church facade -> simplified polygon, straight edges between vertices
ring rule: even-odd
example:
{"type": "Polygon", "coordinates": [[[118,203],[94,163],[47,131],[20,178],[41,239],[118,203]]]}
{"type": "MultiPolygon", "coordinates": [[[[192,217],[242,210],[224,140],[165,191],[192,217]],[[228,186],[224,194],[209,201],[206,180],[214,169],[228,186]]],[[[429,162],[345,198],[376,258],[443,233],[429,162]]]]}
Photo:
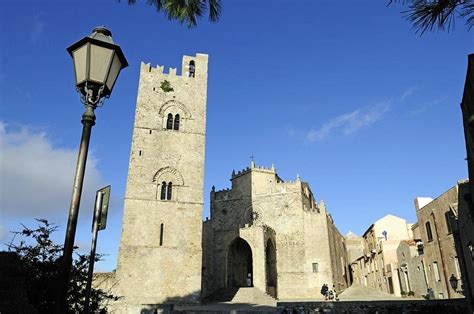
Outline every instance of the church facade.
{"type": "Polygon", "coordinates": [[[274,165],[270,168],[259,167],[252,161],[250,167],[231,175],[232,188],[218,191],[213,188],[210,195],[211,217],[203,223],[203,268],[202,295],[206,296],[220,290],[235,287],[254,287],[276,298],[283,299],[321,299],[320,290],[323,284],[334,285],[339,292],[347,287],[349,278],[345,240],[336,227],[323,202],[316,202],[309,185],[298,177],[293,181],[283,181],[277,174],[274,165]]]}
{"type": "Polygon", "coordinates": [[[339,291],[348,286],[348,277],[345,239],[338,231],[323,202],[316,202],[309,185],[298,177],[293,181],[282,181],[274,168],[257,167],[253,161],[248,168],[231,175],[231,189],[217,191],[213,188],[210,197],[211,217],[203,222],[203,208],[208,56],[203,53],[193,56],[183,56],[181,74],[172,68],[167,74],[162,66],[155,67],[142,63],[141,67],[124,207],[123,221],[117,268],[115,272],[95,275],[95,287],[104,288],[122,298],[110,307],[117,312],[137,312],[156,304],[180,302],[197,303],[220,290],[238,287],[252,287],[280,299],[322,298],[319,292],[322,284],[335,285],[339,291]]]}

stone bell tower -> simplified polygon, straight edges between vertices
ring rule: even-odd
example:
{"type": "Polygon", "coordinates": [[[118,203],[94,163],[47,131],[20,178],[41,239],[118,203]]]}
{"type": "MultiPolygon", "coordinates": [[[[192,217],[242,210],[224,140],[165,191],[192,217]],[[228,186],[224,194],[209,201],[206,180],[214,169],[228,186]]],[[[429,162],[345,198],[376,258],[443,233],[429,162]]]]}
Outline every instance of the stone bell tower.
{"type": "Polygon", "coordinates": [[[208,55],[196,53],[196,56],[183,56],[182,65],[182,74],[178,75],[173,67],[166,74],[163,66],[153,67],[148,64],[141,64],[140,78],[124,207],[123,223],[116,278],[118,279],[118,294],[124,297],[124,302],[130,305],[153,304],[171,301],[199,302],[201,287],[203,189],[205,146],[208,55]]]}

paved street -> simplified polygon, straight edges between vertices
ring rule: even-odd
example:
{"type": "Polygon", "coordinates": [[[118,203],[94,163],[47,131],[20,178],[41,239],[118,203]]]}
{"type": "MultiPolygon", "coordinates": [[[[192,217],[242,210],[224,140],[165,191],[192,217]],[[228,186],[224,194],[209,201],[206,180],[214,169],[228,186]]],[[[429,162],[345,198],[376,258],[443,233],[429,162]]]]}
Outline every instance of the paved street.
{"type": "Polygon", "coordinates": [[[390,300],[406,300],[403,298],[397,297],[391,294],[376,290],[372,288],[364,286],[357,285],[353,285],[341,293],[339,297],[340,301],[367,301],[390,300]]]}
{"type": "MultiPolygon", "coordinates": [[[[239,302],[219,302],[201,305],[185,306],[175,306],[175,310],[180,311],[194,311],[207,312],[209,313],[222,311],[227,312],[235,311],[268,313],[276,311],[276,302],[265,302],[260,304],[254,300],[251,302],[243,302],[243,300],[239,300],[239,302]]],[[[352,286],[340,294],[340,301],[371,301],[394,300],[402,301],[405,300],[414,300],[412,299],[406,299],[394,296],[390,294],[376,290],[372,288],[363,286],[352,286]]],[[[322,300],[319,295],[314,298],[316,299],[294,300],[279,300],[285,302],[290,302],[294,301],[303,302],[321,302],[322,300]]]]}

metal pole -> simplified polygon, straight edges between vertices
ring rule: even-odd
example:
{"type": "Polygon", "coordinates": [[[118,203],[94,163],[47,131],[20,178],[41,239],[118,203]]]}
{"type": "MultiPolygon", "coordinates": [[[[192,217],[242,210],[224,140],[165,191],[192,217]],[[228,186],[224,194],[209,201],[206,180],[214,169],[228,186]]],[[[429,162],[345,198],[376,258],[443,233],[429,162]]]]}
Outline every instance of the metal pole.
{"type": "Polygon", "coordinates": [[[63,259],[63,269],[60,287],[58,307],[60,313],[66,313],[68,306],[67,298],[72,264],[72,257],[78,216],[81,197],[85,170],[90,139],[92,127],[94,126],[96,117],[94,113],[95,105],[88,103],[86,106],[86,110],[82,116],[83,129],[78,156],[74,181],[68,221],[64,244],[63,259]]]}
{"type": "Polygon", "coordinates": [[[102,206],[103,192],[99,190],[96,195],[96,200],[93,220],[92,237],[91,250],[89,260],[89,265],[87,283],[86,287],[85,306],[84,312],[87,314],[91,311],[89,309],[90,307],[90,302],[92,279],[93,275],[93,271],[95,259],[97,238],[98,232],[99,222],[102,210],[102,206]]]}

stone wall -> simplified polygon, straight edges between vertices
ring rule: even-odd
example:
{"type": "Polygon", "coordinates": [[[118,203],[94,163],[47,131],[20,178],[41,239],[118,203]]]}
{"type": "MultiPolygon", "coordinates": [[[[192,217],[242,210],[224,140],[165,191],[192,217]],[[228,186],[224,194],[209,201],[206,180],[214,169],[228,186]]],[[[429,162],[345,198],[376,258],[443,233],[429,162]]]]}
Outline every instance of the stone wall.
{"type": "Polygon", "coordinates": [[[422,297],[427,295],[427,288],[423,258],[420,254],[416,244],[415,240],[407,240],[401,241],[397,250],[398,264],[401,290],[408,294],[408,292],[412,291],[415,297],[422,297]]]}
{"type": "Polygon", "coordinates": [[[450,274],[458,274],[460,271],[458,265],[457,255],[453,238],[452,229],[449,225],[446,214],[452,212],[453,215],[457,215],[458,199],[458,186],[456,185],[423,207],[416,210],[421,237],[424,247],[424,252],[423,259],[427,276],[427,285],[436,299],[455,298],[463,297],[461,294],[453,290],[449,282],[450,274]]]}
{"type": "Polygon", "coordinates": [[[211,192],[211,218],[204,223],[203,240],[203,294],[207,296],[217,290],[229,287],[228,270],[229,246],[238,238],[245,240],[251,247],[253,258],[253,285],[263,291],[269,291],[268,280],[268,264],[266,260],[266,252],[269,238],[276,247],[276,271],[277,283],[275,291],[278,298],[310,298],[321,297],[319,292],[323,283],[335,284],[340,291],[347,287],[346,270],[347,260],[344,240],[328,215],[323,203],[317,204],[307,183],[303,182],[298,178],[294,181],[284,182],[276,173],[275,168],[258,167],[252,162],[250,167],[238,172],[234,171],[231,178],[232,188],[218,191],[213,188],[211,192]]]}
{"type": "Polygon", "coordinates": [[[122,303],[138,309],[141,304],[154,304],[172,301],[187,302],[199,302],[201,286],[202,224],[204,167],[208,55],[199,54],[195,56],[184,56],[182,64],[183,75],[178,75],[175,69],[170,69],[168,73],[164,73],[164,68],[142,63],[141,68],[131,152],[125,198],[123,222],[116,277],[118,282],[117,294],[123,296],[122,303]],[[195,64],[194,76],[189,74],[191,62],[195,64]],[[171,181],[172,187],[169,200],[167,193],[171,181]],[[169,114],[172,118],[171,129],[168,125],[169,114]],[[163,200],[161,194],[162,188],[166,192],[163,200]],[[179,119],[179,128],[176,124],[179,119]]]}
{"type": "MultiPolygon", "coordinates": [[[[455,231],[459,235],[458,242],[458,256],[462,256],[462,269],[464,269],[463,276],[463,287],[459,287],[458,289],[464,289],[470,296],[471,303],[474,299],[474,207],[470,201],[469,181],[463,181],[459,183],[458,208],[458,217],[457,221],[458,225],[455,231]]],[[[471,310],[472,308],[473,304],[471,304],[471,310]]]]}

